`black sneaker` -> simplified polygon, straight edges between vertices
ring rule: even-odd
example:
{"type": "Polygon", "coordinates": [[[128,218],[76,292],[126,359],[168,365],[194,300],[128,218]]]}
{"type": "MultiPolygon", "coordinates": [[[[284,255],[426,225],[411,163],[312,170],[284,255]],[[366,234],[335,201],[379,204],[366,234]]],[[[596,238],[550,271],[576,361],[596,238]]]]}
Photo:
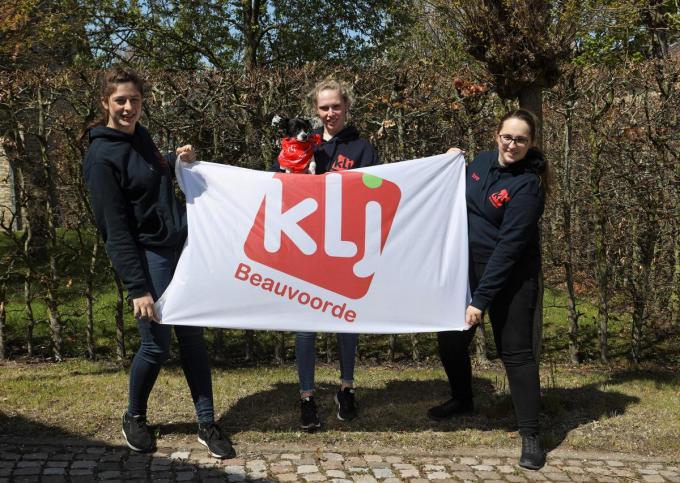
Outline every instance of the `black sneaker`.
{"type": "Polygon", "coordinates": [[[321,427],[321,423],[318,417],[316,404],[313,396],[308,396],[301,399],[300,404],[301,415],[300,420],[300,427],[305,430],[310,432],[321,427]]]}
{"type": "Polygon", "coordinates": [[[154,450],[156,446],[155,437],[147,425],[146,416],[130,416],[126,411],[123,416],[122,429],[122,433],[129,448],[138,452],[150,452],[154,450]]]}
{"type": "Polygon", "coordinates": [[[546,459],[545,454],[542,448],[538,434],[534,434],[532,435],[522,435],[522,450],[519,465],[524,468],[533,470],[537,470],[541,468],[545,465],[546,459]]]}
{"type": "Polygon", "coordinates": [[[209,452],[213,457],[223,459],[230,459],[235,457],[236,453],[229,438],[223,436],[218,426],[214,423],[207,423],[205,424],[199,424],[198,433],[198,442],[206,446],[209,452]]]}
{"type": "Polygon", "coordinates": [[[335,401],[338,407],[337,418],[343,421],[350,421],[357,417],[357,409],[355,401],[355,392],[354,388],[345,388],[345,389],[338,391],[335,397],[335,401]]]}
{"type": "Polygon", "coordinates": [[[449,400],[437,406],[428,409],[427,414],[428,418],[435,421],[441,421],[452,417],[456,415],[461,415],[473,412],[473,405],[472,401],[464,402],[457,399],[449,399],[449,400]]]}

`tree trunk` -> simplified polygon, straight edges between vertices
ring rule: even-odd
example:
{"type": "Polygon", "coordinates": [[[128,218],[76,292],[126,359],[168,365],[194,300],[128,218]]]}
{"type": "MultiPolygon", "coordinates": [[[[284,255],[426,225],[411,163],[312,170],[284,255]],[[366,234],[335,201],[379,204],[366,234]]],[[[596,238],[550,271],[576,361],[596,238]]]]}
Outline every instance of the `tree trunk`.
{"type": "Polygon", "coordinates": [[[125,334],[124,317],[125,303],[124,290],[122,282],[118,275],[114,272],[114,278],[117,290],[117,295],[115,315],[116,337],[116,352],[117,360],[122,363],[126,360],[125,334]]]}
{"type": "Polygon", "coordinates": [[[580,364],[580,346],[578,336],[578,324],[579,314],[577,310],[576,299],[574,285],[573,266],[571,261],[564,261],[565,274],[565,278],[568,294],[568,308],[569,330],[569,351],[570,361],[574,364],[580,364]]]}
{"type": "Polygon", "coordinates": [[[28,262],[29,263],[24,276],[24,304],[26,323],[26,348],[28,357],[33,357],[34,353],[33,340],[33,331],[36,323],[32,307],[33,297],[32,285],[33,277],[32,263],[28,262]]]}
{"type": "Polygon", "coordinates": [[[4,361],[6,357],[5,329],[6,327],[6,302],[5,298],[6,294],[6,284],[3,283],[0,287],[0,361],[4,361]]]}
{"type": "Polygon", "coordinates": [[[486,333],[484,321],[480,323],[475,335],[475,356],[478,363],[482,365],[488,365],[489,361],[487,354],[486,333]]]}
{"type": "MultiPolygon", "coordinates": [[[[35,134],[27,131],[21,127],[17,127],[18,131],[14,138],[19,141],[18,150],[18,168],[21,172],[23,196],[22,203],[26,220],[31,226],[32,235],[28,246],[29,256],[39,261],[44,261],[47,256],[48,224],[45,211],[46,202],[44,186],[46,181],[41,156],[41,142],[35,134]]],[[[35,109],[32,109],[23,121],[25,125],[33,127],[40,124],[40,119],[35,118],[35,109]]]]}
{"type": "Polygon", "coordinates": [[[260,8],[260,0],[241,0],[242,12],[243,16],[242,21],[243,21],[242,30],[244,37],[244,55],[245,69],[248,73],[257,67],[257,53],[259,45],[258,37],[260,30],[259,22],[260,8]]]}
{"type": "Polygon", "coordinates": [[[331,333],[327,333],[324,335],[325,345],[325,351],[326,363],[330,364],[333,360],[334,344],[337,340],[331,333]]]}
{"type": "Polygon", "coordinates": [[[244,337],[244,355],[245,361],[253,361],[255,357],[254,350],[254,330],[245,330],[244,337]]]}
{"type": "MultiPolygon", "coordinates": [[[[542,150],[543,148],[543,133],[542,88],[534,85],[528,86],[521,90],[518,97],[520,108],[528,110],[532,112],[536,115],[537,120],[535,145],[542,150]]],[[[542,267],[538,276],[538,289],[536,306],[534,313],[532,337],[534,357],[539,361],[542,350],[543,318],[544,277],[542,267]]],[[[539,232],[541,231],[539,225],[539,232]]]]}
{"type": "Polygon", "coordinates": [[[96,352],[94,337],[94,304],[95,300],[94,291],[94,281],[96,274],[96,262],[98,257],[99,243],[99,238],[96,236],[92,249],[89,268],[86,278],[86,286],[85,291],[87,320],[86,321],[86,339],[87,355],[90,360],[95,360],[96,352]]]}
{"type": "Polygon", "coordinates": [[[421,358],[420,347],[418,338],[418,334],[414,333],[410,334],[411,348],[412,360],[416,362],[420,360],[421,358]]]}
{"type": "Polygon", "coordinates": [[[394,334],[390,334],[388,337],[388,341],[387,360],[391,362],[395,361],[395,353],[397,336],[394,334]]]}
{"type": "Polygon", "coordinates": [[[213,336],[213,342],[212,347],[213,357],[216,359],[224,359],[223,355],[225,350],[224,335],[224,329],[218,329],[220,328],[212,330],[213,336]]]}
{"type": "MultiPolygon", "coordinates": [[[[673,327],[680,327],[680,203],[676,202],[673,212],[674,218],[673,222],[674,226],[673,235],[673,252],[674,256],[673,273],[673,282],[671,290],[671,323],[673,327]]],[[[675,173],[676,179],[680,179],[680,162],[675,162],[675,173]]]]}
{"type": "Polygon", "coordinates": [[[43,172],[42,177],[45,181],[46,190],[45,197],[45,217],[47,222],[48,260],[49,272],[45,278],[46,294],[45,302],[47,307],[51,337],[53,355],[55,360],[59,362],[63,360],[63,348],[62,323],[59,311],[57,289],[59,281],[59,274],[56,260],[58,245],[56,226],[57,221],[56,210],[57,197],[56,190],[56,175],[50,161],[48,153],[49,131],[47,125],[47,119],[50,102],[43,99],[42,88],[37,90],[38,112],[38,130],[37,135],[41,164],[43,172]]]}
{"type": "Polygon", "coordinates": [[[542,88],[538,86],[527,86],[519,92],[518,99],[520,108],[528,110],[534,113],[537,119],[537,128],[535,144],[539,149],[543,150],[543,114],[542,105],[543,97],[542,88]]]}
{"type": "Polygon", "coordinates": [[[648,311],[652,265],[658,232],[656,228],[657,221],[653,213],[646,209],[640,210],[640,218],[633,220],[633,240],[634,238],[632,261],[632,279],[631,283],[633,308],[631,339],[631,356],[634,363],[639,364],[642,358],[643,330],[648,311]]]}
{"type": "Polygon", "coordinates": [[[279,365],[283,365],[285,361],[285,332],[275,332],[275,339],[274,356],[275,362],[279,365]]]}
{"type": "MultiPolygon", "coordinates": [[[[580,348],[578,338],[578,315],[574,284],[573,265],[573,250],[571,217],[572,213],[571,164],[572,125],[573,103],[568,101],[565,120],[563,161],[562,196],[563,229],[564,237],[564,259],[565,279],[568,295],[569,342],[569,354],[571,362],[577,365],[580,361],[580,348]]],[[[569,88],[575,89],[573,75],[570,79],[569,88]]]]}
{"type": "MultiPolygon", "coordinates": [[[[32,306],[33,296],[32,284],[34,279],[34,270],[33,266],[34,260],[31,256],[31,248],[33,244],[33,221],[28,210],[25,210],[26,199],[30,195],[27,190],[23,167],[21,163],[17,163],[15,170],[17,190],[20,194],[17,206],[17,211],[23,212],[22,221],[24,232],[23,242],[20,248],[20,252],[26,267],[24,273],[23,296],[24,294],[24,308],[26,324],[26,349],[28,357],[33,357],[34,353],[33,340],[33,331],[36,324],[32,306]]],[[[17,134],[16,138],[21,145],[21,139],[17,134]]]]}
{"type": "Polygon", "coordinates": [[[680,217],[676,215],[674,235],[674,258],[673,281],[671,300],[671,322],[674,327],[680,326],[680,221],[680,217]]]}
{"type": "Polygon", "coordinates": [[[7,356],[6,349],[6,320],[7,314],[6,310],[7,306],[7,283],[13,269],[15,259],[11,258],[7,269],[0,282],[0,361],[5,360],[7,356]]]}
{"type": "Polygon", "coordinates": [[[597,324],[598,330],[598,340],[600,355],[600,361],[605,364],[609,363],[608,354],[608,311],[609,289],[608,281],[609,277],[609,269],[607,265],[607,248],[606,215],[600,187],[602,168],[597,162],[593,162],[590,179],[591,194],[593,206],[592,223],[594,235],[596,274],[598,302],[597,324]]]}

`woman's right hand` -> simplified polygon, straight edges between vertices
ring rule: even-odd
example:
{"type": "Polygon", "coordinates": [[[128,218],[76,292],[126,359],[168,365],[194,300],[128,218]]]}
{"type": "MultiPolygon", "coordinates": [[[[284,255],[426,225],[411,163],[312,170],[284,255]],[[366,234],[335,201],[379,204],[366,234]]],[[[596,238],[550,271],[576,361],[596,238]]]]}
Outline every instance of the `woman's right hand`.
{"type": "Polygon", "coordinates": [[[448,149],[446,153],[449,154],[457,154],[462,153],[460,154],[465,154],[465,151],[464,151],[459,148],[455,147],[452,147],[448,149]]]}
{"type": "Polygon", "coordinates": [[[140,297],[132,299],[133,307],[133,314],[136,319],[144,319],[151,320],[156,322],[160,322],[157,316],[155,311],[154,300],[151,294],[147,292],[146,294],[140,297]]]}

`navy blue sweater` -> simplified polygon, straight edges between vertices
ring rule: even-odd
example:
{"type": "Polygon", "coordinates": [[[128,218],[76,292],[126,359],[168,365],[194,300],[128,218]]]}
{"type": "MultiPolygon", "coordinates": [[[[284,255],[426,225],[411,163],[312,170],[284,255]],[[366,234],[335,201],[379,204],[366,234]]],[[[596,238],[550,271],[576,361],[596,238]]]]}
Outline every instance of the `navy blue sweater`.
{"type": "Polygon", "coordinates": [[[471,305],[481,310],[485,310],[498,292],[502,289],[515,269],[537,274],[540,267],[540,242],[538,222],[544,210],[545,193],[538,175],[545,167],[545,162],[537,151],[531,149],[524,159],[504,167],[499,164],[497,151],[481,152],[466,169],[466,190],[470,259],[471,263],[486,265],[484,273],[472,295],[471,305]]]}
{"type": "Polygon", "coordinates": [[[141,249],[156,247],[182,247],[187,233],[185,207],[176,197],[172,180],[174,176],[174,158],[166,159],[161,155],[146,129],[138,123],[133,135],[103,126],[92,128],[89,133],[90,147],[83,162],[84,178],[89,191],[94,216],[113,266],[127,289],[129,298],[137,298],[151,291],[143,267],[141,249]]]}
{"type": "MultiPolygon", "coordinates": [[[[368,140],[360,138],[358,130],[353,126],[347,126],[329,140],[325,141],[314,150],[314,159],[316,163],[316,174],[322,174],[331,171],[339,171],[375,165],[381,163],[373,146],[368,140]]],[[[277,159],[270,169],[273,171],[281,171],[277,159]]],[[[323,129],[313,131],[317,134],[323,135],[323,129]]]]}

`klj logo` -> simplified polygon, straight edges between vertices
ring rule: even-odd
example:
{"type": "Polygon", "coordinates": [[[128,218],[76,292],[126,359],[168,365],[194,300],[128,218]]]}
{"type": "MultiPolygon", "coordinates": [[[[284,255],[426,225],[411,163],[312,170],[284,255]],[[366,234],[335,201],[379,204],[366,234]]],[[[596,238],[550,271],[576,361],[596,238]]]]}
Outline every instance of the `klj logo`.
{"type": "Polygon", "coordinates": [[[291,176],[280,173],[274,175],[268,185],[262,202],[244,247],[246,255],[252,260],[352,299],[362,298],[367,293],[391,228],[399,204],[401,193],[397,185],[389,181],[366,173],[343,172],[326,174],[322,176],[291,176]]]}
{"type": "Polygon", "coordinates": [[[500,208],[504,204],[511,200],[508,190],[504,188],[499,191],[494,193],[489,196],[489,199],[492,205],[496,208],[500,208]]]}

